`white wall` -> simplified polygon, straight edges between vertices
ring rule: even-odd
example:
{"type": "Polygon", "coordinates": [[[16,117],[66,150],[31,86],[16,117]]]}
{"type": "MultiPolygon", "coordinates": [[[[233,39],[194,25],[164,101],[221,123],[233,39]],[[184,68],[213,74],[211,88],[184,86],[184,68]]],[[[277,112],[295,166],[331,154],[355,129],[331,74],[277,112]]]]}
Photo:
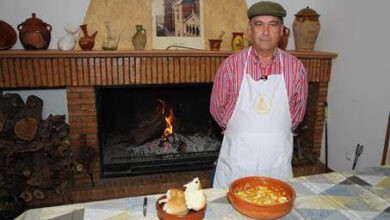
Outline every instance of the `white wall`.
{"type": "MultiPolygon", "coordinates": [[[[317,0],[276,0],[287,9],[288,14],[285,20],[285,25],[291,29],[295,13],[307,6],[314,9],[320,14],[321,30],[314,50],[336,52],[338,56],[333,64],[331,81],[329,87],[328,103],[329,107],[329,150],[328,159],[330,168],[337,170],[351,170],[352,162],[345,159],[346,153],[353,155],[353,150],[357,143],[363,144],[365,149],[359,161],[357,168],[376,165],[380,164],[385,135],[387,119],[390,108],[390,61],[386,60],[386,52],[390,51],[390,47],[387,41],[390,37],[390,32],[387,22],[389,20],[388,11],[390,7],[390,0],[377,0],[373,1],[361,0],[348,1],[344,0],[329,0],[325,1],[317,0]]],[[[15,27],[29,17],[32,12],[36,12],[37,16],[53,26],[52,37],[50,48],[56,48],[56,42],[64,33],[63,28],[67,23],[76,24],[81,24],[89,2],[88,0],[36,0],[32,1],[26,0],[0,0],[0,19],[9,23],[15,27]]],[[[53,96],[42,93],[40,97],[50,103],[53,96]]],[[[287,49],[294,49],[294,41],[291,33],[287,49]]],[[[252,5],[257,0],[247,0],[248,6],[252,5]]],[[[22,48],[19,42],[13,48],[22,48]]]]}
{"type": "Polygon", "coordinates": [[[331,168],[338,170],[351,169],[352,161],[345,160],[346,153],[354,154],[355,146],[359,143],[365,146],[363,154],[359,160],[357,168],[376,165],[380,164],[383,149],[388,116],[390,108],[390,63],[388,54],[390,50],[390,46],[387,42],[390,38],[390,31],[388,23],[389,18],[388,11],[390,7],[390,0],[377,0],[373,1],[359,0],[352,1],[342,0],[331,0],[323,1],[317,0],[316,5],[322,24],[321,31],[317,43],[317,49],[332,51],[338,53],[332,69],[333,73],[330,81],[328,98],[329,112],[329,163],[331,168]]]}

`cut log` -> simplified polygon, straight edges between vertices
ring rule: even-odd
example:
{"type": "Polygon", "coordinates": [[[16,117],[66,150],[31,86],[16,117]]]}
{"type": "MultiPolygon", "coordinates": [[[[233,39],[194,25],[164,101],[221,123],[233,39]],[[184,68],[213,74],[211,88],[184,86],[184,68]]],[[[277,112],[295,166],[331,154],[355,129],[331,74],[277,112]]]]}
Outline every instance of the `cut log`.
{"type": "Polygon", "coordinates": [[[25,202],[30,202],[33,198],[33,196],[31,192],[27,190],[23,191],[19,196],[20,197],[23,199],[24,199],[25,202]]]}
{"type": "Polygon", "coordinates": [[[49,115],[49,117],[47,119],[40,121],[39,126],[39,128],[37,136],[41,138],[49,138],[52,132],[51,132],[53,124],[51,119],[50,121],[50,118],[53,116],[49,115]]]}
{"type": "Polygon", "coordinates": [[[95,184],[94,182],[93,171],[96,164],[99,156],[97,151],[94,147],[90,146],[87,145],[86,140],[86,133],[85,135],[84,133],[80,135],[80,145],[78,158],[78,162],[82,164],[82,168],[86,171],[90,178],[92,186],[96,185],[95,184]]]}
{"type": "Polygon", "coordinates": [[[35,118],[31,117],[26,117],[28,118],[23,118],[18,121],[15,125],[14,130],[15,134],[19,139],[27,141],[31,141],[35,136],[38,130],[38,122],[35,118]]]}
{"type": "Polygon", "coordinates": [[[11,93],[10,94],[0,95],[0,133],[9,131],[13,130],[14,124],[15,124],[17,120],[15,120],[16,115],[25,108],[25,104],[21,97],[17,94],[11,93]]]}
{"type": "Polygon", "coordinates": [[[43,119],[42,118],[43,100],[38,97],[34,95],[31,95],[27,98],[25,108],[20,111],[16,117],[20,119],[23,118],[30,117],[35,118],[37,122],[39,122],[43,119]]]}
{"type": "Polygon", "coordinates": [[[25,104],[22,98],[21,98],[19,94],[13,93],[8,93],[10,94],[1,95],[0,93],[0,120],[3,119],[13,119],[21,110],[25,108],[25,104]]]}
{"type": "Polygon", "coordinates": [[[42,200],[46,198],[46,196],[44,192],[42,190],[38,189],[34,189],[32,195],[33,193],[33,197],[39,200],[42,200]]]}

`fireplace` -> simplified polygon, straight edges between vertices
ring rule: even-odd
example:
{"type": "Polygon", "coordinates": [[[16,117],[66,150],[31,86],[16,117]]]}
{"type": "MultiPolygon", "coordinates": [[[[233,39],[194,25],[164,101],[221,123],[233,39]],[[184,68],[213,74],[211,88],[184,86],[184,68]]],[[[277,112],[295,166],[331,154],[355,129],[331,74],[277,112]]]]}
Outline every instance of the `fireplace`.
{"type": "MultiPolygon", "coordinates": [[[[101,145],[107,137],[99,137],[102,130],[101,123],[101,109],[97,104],[104,89],[125,89],[129,92],[151,89],[165,89],[168,85],[172,89],[184,89],[188,87],[205,87],[211,84],[217,69],[223,60],[233,52],[229,51],[214,51],[180,50],[176,51],[160,50],[138,51],[59,51],[53,50],[42,51],[8,50],[0,52],[0,89],[36,89],[65,88],[67,95],[68,116],[70,129],[70,144],[75,152],[83,145],[80,141],[80,136],[86,133],[86,144],[96,149],[101,156],[101,145]]],[[[93,176],[96,183],[95,187],[90,187],[90,176],[86,173],[76,176],[74,180],[76,187],[72,193],[73,201],[77,202],[146,194],[161,193],[172,187],[178,187],[190,180],[195,176],[199,176],[206,187],[210,185],[208,171],[193,171],[185,172],[138,175],[116,178],[102,178],[102,157],[99,162],[92,171],[93,176]]],[[[317,158],[320,154],[324,117],[324,105],[327,95],[327,88],[331,73],[331,63],[337,54],[317,51],[307,52],[289,51],[303,62],[308,72],[309,80],[309,93],[307,111],[303,122],[305,127],[300,134],[302,144],[306,150],[317,158]]],[[[319,173],[324,171],[322,164],[301,164],[293,167],[295,176],[319,173]]],[[[128,175],[125,164],[121,172],[114,174],[119,176],[128,175]]],[[[202,97],[198,93],[192,97],[202,97]]],[[[114,175],[106,172],[106,176],[114,175]]],[[[185,156],[182,160],[189,160],[185,156]]],[[[180,159],[174,162],[179,163],[180,159]]],[[[173,154],[178,156],[183,154],[173,154]]]]}
{"type": "Polygon", "coordinates": [[[209,113],[209,102],[212,84],[208,83],[200,84],[161,85],[145,86],[121,87],[96,87],[96,100],[98,123],[98,135],[101,158],[101,177],[131,176],[169,172],[177,172],[199,170],[210,170],[218,156],[222,138],[221,131],[209,113]]]}

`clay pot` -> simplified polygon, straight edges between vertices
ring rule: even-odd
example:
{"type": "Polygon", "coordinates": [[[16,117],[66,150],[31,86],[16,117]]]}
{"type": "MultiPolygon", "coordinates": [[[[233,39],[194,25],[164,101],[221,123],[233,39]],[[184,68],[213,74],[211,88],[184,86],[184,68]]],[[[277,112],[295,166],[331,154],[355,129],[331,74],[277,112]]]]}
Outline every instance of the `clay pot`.
{"type": "Polygon", "coordinates": [[[285,50],[287,46],[288,42],[288,40],[290,33],[290,29],[288,27],[284,26],[283,29],[283,33],[279,41],[278,42],[278,47],[283,50],[285,50]]]}
{"type": "Polygon", "coordinates": [[[19,37],[21,42],[23,46],[26,50],[43,50],[48,48],[50,44],[51,36],[51,32],[52,28],[51,25],[44,22],[41,19],[37,18],[35,13],[32,13],[32,17],[27,19],[22,23],[17,26],[17,28],[19,31],[19,37]]]}
{"type": "Polygon", "coordinates": [[[319,14],[314,10],[307,7],[298,12],[295,16],[296,17],[293,23],[293,28],[295,43],[295,49],[298,51],[313,51],[315,43],[320,30],[319,14]]]}
{"type": "Polygon", "coordinates": [[[92,50],[95,44],[95,38],[97,34],[97,31],[96,31],[91,35],[88,34],[87,24],[82,24],[84,25],[80,25],[80,29],[82,30],[83,34],[82,38],[81,36],[78,42],[79,45],[82,50],[92,50]]]}
{"type": "Polygon", "coordinates": [[[218,51],[220,50],[220,46],[222,41],[221,39],[209,39],[210,50],[214,51],[218,51]]]}

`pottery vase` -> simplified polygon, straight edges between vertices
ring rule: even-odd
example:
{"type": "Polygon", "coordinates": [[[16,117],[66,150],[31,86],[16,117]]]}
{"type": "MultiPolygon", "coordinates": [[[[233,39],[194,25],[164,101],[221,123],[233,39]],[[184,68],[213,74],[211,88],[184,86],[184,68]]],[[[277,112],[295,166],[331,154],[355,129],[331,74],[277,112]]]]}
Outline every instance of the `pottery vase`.
{"type": "Polygon", "coordinates": [[[78,32],[79,28],[80,27],[69,25],[69,24],[64,27],[66,34],[60,38],[58,42],[57,43],[57,48],[62,51],[66,51],[73,50],[76,43],[77,42],[76,35],[78,32]]]}
{"type": "Polygon", "coordinates": [[[234,32],[232,33],[233,37],[232,35],[232,40],[231,45],[234,52],[238,51],[244,48],[244,42],[243,33],[241,32],[234,32]]]}
{"type": "Polygon", "coordinates": [[[135,50],[144,50],[146,43],[147,38],[146,35],[146,31],[143,27],[143,25],[136,25],[136,32],[133,36],[132,39],[132,43],[134,47],[135,50]]]}
{"type": "Polygon", "coordinates": [[[279,41],[278,42],[278,47],[283,50],[285,50],[288,44],[288,40],[290,33],[290,29],[288,27],[284,26],[283,28],[283,32],[281,37],[279,41]]]}
{"type": "Polygon", "coordinates": [[[109,21],[105,21],[104,23],[106,28],[106,37],[103,42],[102,45],[102,49],[105,50],[116,50],[118,46],[119,38],[120,36],[118,35],[116,39],[114,38],[112,34],[110,25],[109,21]]]}
{"type": "Polygon", "coordinates": [[[298,12],[295,16],[296,17],[293,23],[293,28],[295,44],[295,50],[300,51],[313,51],[316,40],[320,30],[320,25],[319,16],[320,16],[317,12],[307,7],[298,12]]]}
{"type": "Polygon", "coordinates": [[[83,33],[83,34],[82,38],[81,36],[78,42],[79,45],[82,50],[92,50],[95,44],[95,38],[97,34],[97,31],[93,32],[95,33],[91,35],[88,34],[87,24],[82,24],[84,25],[80,25],[80,27],[83,33]]]}

